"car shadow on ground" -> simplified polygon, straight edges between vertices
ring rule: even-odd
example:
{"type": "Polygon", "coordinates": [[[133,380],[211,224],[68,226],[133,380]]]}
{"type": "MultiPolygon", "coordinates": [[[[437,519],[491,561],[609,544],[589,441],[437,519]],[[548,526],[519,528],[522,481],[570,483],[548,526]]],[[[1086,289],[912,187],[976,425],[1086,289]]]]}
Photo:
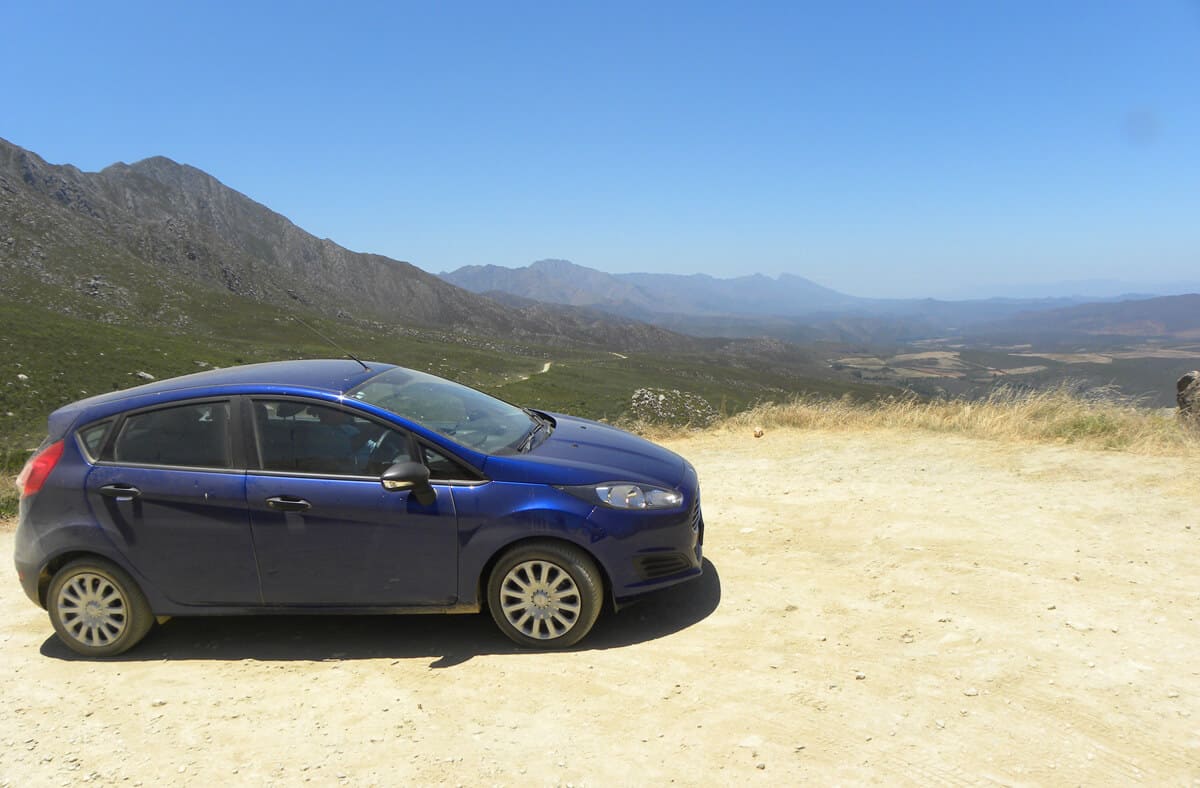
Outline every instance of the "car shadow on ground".
{"type": "MultiPolygon", "coordinates": [[[[519,648],[501,634],[487,613],[476,615],[278,615],[175,618],[153,629],[144,641],[126,653],[107,661],[219,660],[308,661],[436,657],[429,667],[444,668],[462,664],[475,656],[487,654],[538,654],[543,652],[519,648]]],[[[588,637],[571,651],[581,652],[627,647],[665,637],[697,624],[717,609],[721,598],[720,578],[715,566],[706,558],[700,578],[652,594],[614,615],[606,609],[588,637]]],[[[44,656],[69,661],[86,659],[69,650],[52,634],[39,649],[44,656]]]]}

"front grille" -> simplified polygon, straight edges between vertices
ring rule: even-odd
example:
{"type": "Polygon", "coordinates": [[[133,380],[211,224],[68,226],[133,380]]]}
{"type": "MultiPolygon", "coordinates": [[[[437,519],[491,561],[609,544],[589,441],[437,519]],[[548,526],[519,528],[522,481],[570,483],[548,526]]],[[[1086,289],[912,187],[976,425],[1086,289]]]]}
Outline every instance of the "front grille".
{"type": "Polygon", "coordinates": [[[687,556],[677,552],[664,552],[638,556],[634,558],[635,567],[641,577],[645,579],[655,579],[675,574],[689,569],[692,565],[687,556]]]}

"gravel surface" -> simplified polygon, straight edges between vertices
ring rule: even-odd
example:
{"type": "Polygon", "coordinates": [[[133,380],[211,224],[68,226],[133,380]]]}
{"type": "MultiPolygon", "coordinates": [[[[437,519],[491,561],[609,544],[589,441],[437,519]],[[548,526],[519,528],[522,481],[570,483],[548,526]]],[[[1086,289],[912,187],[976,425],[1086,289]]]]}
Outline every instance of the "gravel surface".
{"type": "MultiPolygon", "coordinates": [[[[838,433],[769,431],[764,435],[708,433],[668,444],[697,464],[704,487],[708,562],[705,577],[602,620],[580,649],[565,653],[520,652],[483,616],[175,619],[157,629],[137,648],[113,662],[78,661],[54,639],[46,616],[23,596],[7,560],[0,595],[5,625],[0,631],[0,785],[243,785],[452,783],[465,785],[819,783],[1192,784],[1200,778],[1200,521],[1196,473],[1177,460],[901,432],[838,433]]],[[[12,555],[11,524],[0,533],[0,549],[12,555]]]]}

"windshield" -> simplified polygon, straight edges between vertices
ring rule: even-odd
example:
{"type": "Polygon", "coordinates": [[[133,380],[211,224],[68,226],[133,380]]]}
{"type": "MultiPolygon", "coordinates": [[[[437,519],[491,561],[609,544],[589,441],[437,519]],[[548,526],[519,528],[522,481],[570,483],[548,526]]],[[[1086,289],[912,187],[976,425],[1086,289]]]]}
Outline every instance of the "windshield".
{"type": "Polygon", "coordinates": [[[477,451],[493,453],[515,450],[523,444],[540,422],[527,412],[510,404],[460,384],[435,376],[403,368],[394,368],[369,380],[347,395],[353,398],[388,411],[425,427],[477,451]]]}

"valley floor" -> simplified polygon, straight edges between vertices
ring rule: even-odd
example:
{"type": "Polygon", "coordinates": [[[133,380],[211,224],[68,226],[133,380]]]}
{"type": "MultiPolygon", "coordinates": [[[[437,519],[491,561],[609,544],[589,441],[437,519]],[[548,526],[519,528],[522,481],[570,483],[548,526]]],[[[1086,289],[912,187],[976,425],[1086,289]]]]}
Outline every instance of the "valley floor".
{"type": "MultiPolygon", "coordinates": [[[[800,781],[938,784],[1188,784],[1200,777],[1200,491],[1193,461],[987,441],[927,433],[769,431],[759,440],[743,432],[709,433],[669,443],[699,468],[705,495],[707,575],[600,621],[582,649],[568,653],[516,652],[484,617],[175,619],[118,662],[76,662],[54,641],[46,615],[24,599],[9,563],[1,578],[0,687],[0,785],[57,785],[90,779],[101,784],[500,784],[788,784],[800,781]]],[[[12,532],[0,532],[0,553],[11,554],[12,532]]]]}

